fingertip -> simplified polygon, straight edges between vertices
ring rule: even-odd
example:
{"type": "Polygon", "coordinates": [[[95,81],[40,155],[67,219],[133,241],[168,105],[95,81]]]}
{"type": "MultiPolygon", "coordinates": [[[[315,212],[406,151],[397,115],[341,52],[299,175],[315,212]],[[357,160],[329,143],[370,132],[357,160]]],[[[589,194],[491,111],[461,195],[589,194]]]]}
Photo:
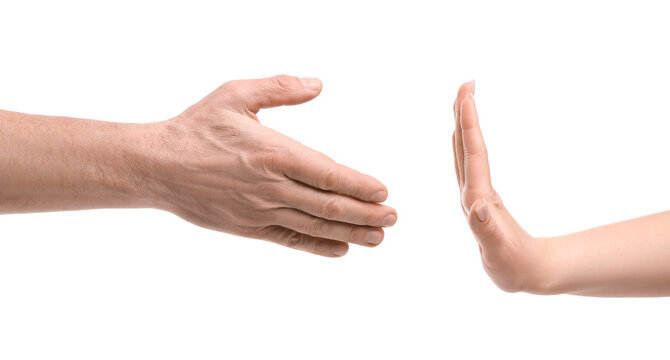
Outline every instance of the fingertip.
{"type": "Polygon", "coordinates": [[[374,177],[369,175],[359,173],[361,177],[357,180],[352,177],[352,181],[357,181],[360,185],[356,186],[355,194],[351,194],[355,197],[361,200],[370,202],[379,203],[386,201],[388,197],[388,190],[386,186],[380,181],[374,177]]]}
{"type": "Polygon", "coordinates": [[[474,96],[469,92],[463,99],[460,106],[461,116],[460,115],[461,128],[466,129],[465,123],[469,121],[472,125],[472,120],[476,120],[476,109],[474,100],[474,96]]]}
{"type": "Polygon", "coordinates": [[[459,97],[462,97],[468,94],[474,94],[475,88],[475,84],[474,80],[470,80],[470,81],[463,83],[460,87],[458,93],[459,97]]]}
{"type": "Polygon", "coordinates": [[[385,189],[374,192],[370,197],[370,202],[380,203],[385,201],[388,197],[388,191],[385,189]]]}
{"type": "Polygon", "coordinates": [[[347,243],[340,242],[336,242],[332,245],[331,252],[331,256],[334,257],[341,257],[347,254],[349,247],[347,243]]]}
{"type": "Polygon", "coordinates": [[[307,77],[303,78],[299,78],[299,80],[305,89],[315,92],[318,94],[322,89],[323,84],[322,83],[318,78],[314,78],[307,77]]]}
{"type": "Polygon", "coordinates": [[[459,118],[462,113],[462,106],[465,98],[469,95],[474,94],[474,80],[470,81],[462,84],[457,92],[457,96],[454,102],[454,113],[456,122],[459,123],[459,118]]]}
{"type": "Polygon", "coordinates": [[[389,227],[395,225],[395,222],[396,224],[398,218],[397,213],[394,209],[393,212],[390,214],[385,216],[382,222],[382,226],[385,227],[389,227]]]}
{"type": "Polygon", "coordinates": [[[383,240],[384,236],[384,232],[382,228],[376,228],[373,230],[369,230],[366,235],[365,239],[365,243],[366,243],[368,247],[375,247],[379,245],[383,240]]]}

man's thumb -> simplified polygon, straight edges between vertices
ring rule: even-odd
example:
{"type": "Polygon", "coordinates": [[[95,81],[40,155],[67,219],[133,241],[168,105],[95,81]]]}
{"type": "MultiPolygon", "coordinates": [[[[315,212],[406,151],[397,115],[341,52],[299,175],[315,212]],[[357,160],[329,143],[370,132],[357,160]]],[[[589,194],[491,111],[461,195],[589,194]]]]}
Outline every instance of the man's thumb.
{"type": "Polygon", "coordinates": [[[322,89],[322,85],[321,81],[315,78],[301,78],[285,75],[279,75],[268,78],[248,80],[237,80],[226,83],[222,86],[222,90],[226,92],[226,97],[225,101],[231,105],[240,106],[256,114],[260,109],[286,105],[294,105],[304,103],[318,96],[322,89]]]}

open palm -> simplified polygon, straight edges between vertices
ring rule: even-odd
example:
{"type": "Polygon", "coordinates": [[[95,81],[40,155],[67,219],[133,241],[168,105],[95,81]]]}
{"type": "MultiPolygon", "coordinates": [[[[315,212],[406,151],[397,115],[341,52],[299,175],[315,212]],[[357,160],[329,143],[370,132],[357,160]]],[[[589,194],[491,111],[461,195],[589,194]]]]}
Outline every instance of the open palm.
{"type": "Polygon", "coordinates": [[[498,194],[494,189],[491,182],[487,151],[479,124],[478,116],[474,100],[474,81],[461,85],[454,106],[455,130],[452,138],[456,173],[460,190],[461,205],[473,233],[478,242],[485,271],[501,289],[512,292],[525,291],[541,293],[545,285],[538,279],[544,279],[543,273],[546,263],[543,249],[546,240],[531,237],[513,218],[503,204],[498,194]]]}

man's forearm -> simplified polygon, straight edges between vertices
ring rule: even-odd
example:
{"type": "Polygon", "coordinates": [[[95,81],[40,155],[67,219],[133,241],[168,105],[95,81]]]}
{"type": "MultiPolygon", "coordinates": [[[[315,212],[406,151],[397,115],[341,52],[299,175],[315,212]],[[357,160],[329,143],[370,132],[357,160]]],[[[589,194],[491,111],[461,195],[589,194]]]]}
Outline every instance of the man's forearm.
{"type": "Polygon", "coordinates": [[[0,213],[16,213],[113,207],[151,207],[150,195],[142,187],[150,165],[146,160],[149,152],[145,134],[149,125],[115,123],[81,119],[33,115],[4,111],[0,111],[0,213]]]}
{"type": "Polygon", "coordinates": [[[305,103],[319,95],[323,84],[317,79],[278,75],[270,78],[232,81],[225,83],[182,113],[168,120],[146,124],[124,124],[58,117],[48,117],[0,111],[0,213],[8,213],[122,207],[149,207],[168,211],[198,226],[231,234],[271,241],[289,247],[328,257],[340,257],[346,254],[350,243],[370,247],[378,246],[384,238],[383,227],[393,226],[398,215],[393,208],[381,204],[389,196],[386,187],[376,179],[347,167],[260,123],[257,114],[261,109],[305,103]]]}
{"type": "Polygon", "coordinates": [[[548,240],[551,253],[550,260],[553,277],[546,285],[546,292],[593,296],[670,296],[670,288],[670,211],[660,213],[600,227],[548,240]]]}

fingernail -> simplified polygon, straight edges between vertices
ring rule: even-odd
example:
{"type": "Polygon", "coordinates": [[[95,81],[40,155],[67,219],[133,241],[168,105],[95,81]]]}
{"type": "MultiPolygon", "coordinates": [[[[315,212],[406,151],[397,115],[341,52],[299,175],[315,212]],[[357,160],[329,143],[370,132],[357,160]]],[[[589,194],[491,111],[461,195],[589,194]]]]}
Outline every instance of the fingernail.
{"type": "Polygon", "coordinates": [[[387,191],[383,190],[381,191],[375,192],[370,198],[372,202],[382,202],[386,200],[387,196],[387,191]]]}
{"type": "Polygon", "coordinates": [[[315,78],[299,78],[300,81],[304,87],[310,90],[318,90],[320,89],[322,85],[320,80],[315,78]]]}
{"type": "Polygon", "coordinates": [[[333,255],[337,257],[339,257],[343,256],[347,253],[348,249],[348,246],[344,244],[338,243],[334,245],[333,244],[332,253],[333,255]]]}
{"type": "Polygon", "coordinates": [[[392,214],[385,217],[382,223],[382,226],[390,226],[394,225],[397,219],[397,216],[392,214]]]}
{"type": "Polygon", "coordinates": [[[472,93],[474,96],[475,92],[475,81],[473,78],[470,82],[472,87],[472,93]]]}
{"type": "Polygon", "coordinates": [[[483,199],[483,203],[477,207],[475,209],[478,219],[482,222],[486,222],[489,217],[489,209],[487,203],[485,199],[483,199]]]}
{"type": "Polygon", "coordinates": [[[376,230],[370,230],[366,235],[365,239],[366,243],[370,244],[371,245],[377,245],[382,242],[383,237],[382,233],[380,231],[376,230]]]}

